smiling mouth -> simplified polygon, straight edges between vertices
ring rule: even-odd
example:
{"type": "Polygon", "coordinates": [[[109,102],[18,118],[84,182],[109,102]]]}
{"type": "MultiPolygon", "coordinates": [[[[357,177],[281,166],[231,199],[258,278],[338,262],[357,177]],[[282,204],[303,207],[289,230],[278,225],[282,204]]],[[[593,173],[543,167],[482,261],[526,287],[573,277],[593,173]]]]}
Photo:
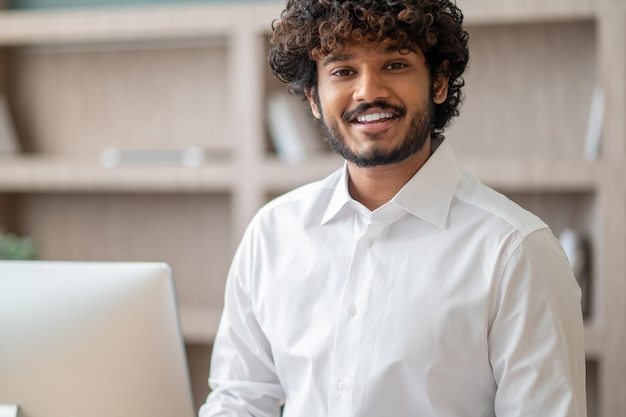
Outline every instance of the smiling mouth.
{"type": "Polygon", "coordinates": [[[357,116],[354,121],[358,123],[368,123],[388,120],[392,119],[396,117],[393,113],[383,112],[377,112],[379,113],[364,114],[357,116]]]}
{"type": "Polygon", "coordinates": [[[395,106],[383,100],[378,100],[372,103],[363,103],[356,108],[345,113],[342,117],[343,120],[352,123],[357,123],[362,124],[378,122],[379,123],[394,119],[399,117],[403,117],[406,113],[406,110],[400,106],[395,106]]]}

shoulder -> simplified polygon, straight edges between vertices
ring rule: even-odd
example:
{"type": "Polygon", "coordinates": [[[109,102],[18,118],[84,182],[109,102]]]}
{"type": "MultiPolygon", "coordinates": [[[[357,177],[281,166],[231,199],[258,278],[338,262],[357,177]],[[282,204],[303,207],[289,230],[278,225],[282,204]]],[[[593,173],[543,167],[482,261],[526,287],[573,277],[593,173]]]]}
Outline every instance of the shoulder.
{"type": "Polygon", "coordinates": [[[449,220],[450,227],[455,228],[469,242],[473,242],[494,256],[495,271],[503,272],[507,265],[529,250],[534,253],[538,251],[544,251],[554,259],[559,258],[562,262],[562,250],[552,231],[545,222],[536,215],[497,191],[483,184],[471,174],[463,173],[460,179],[454,198],[449,220]]]}
{"type": "Polygon", "coordinates": [[[536,215],[525,209],[504,195],[485,185],[472,175],[467,173],[463,173],[456,191],[455,196],[461,206],[467,211],[475,216],[497,224],[504,230],[518,234],[522,238],[541,229],[549,230],[548,226],[536,215]]]}
{"type": "MultiPolygon", "coordinates": [[[[546,223],[537,216],[498,192],[486,186],[470,174],[463,174],[456,194],[462,215],[475,223],[482,231],[476,232],[485,242],[496,247],[497,261],[496,276],[503,280],[499,285],[520,285],[524,288],[546,288],[558,283],[562,288],[571,287],[575,294],[577,286],[572,274],[567,257],[558,240],[546,223]]],[[[550,291],[557,290],[552,287],[550,291]]]]}

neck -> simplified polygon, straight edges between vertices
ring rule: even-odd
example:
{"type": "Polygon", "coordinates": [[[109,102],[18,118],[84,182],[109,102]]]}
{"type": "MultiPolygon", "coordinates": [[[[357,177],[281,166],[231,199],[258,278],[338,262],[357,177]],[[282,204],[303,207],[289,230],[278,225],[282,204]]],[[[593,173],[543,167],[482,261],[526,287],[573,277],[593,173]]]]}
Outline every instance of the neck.
{"type": "Polygon", "coordinates": [[[360,167],[351,163],[348,164],[349,181],[348,185],[351,197],[373,211],[391,200],[425,163],[431,155],[431,141],[428,139],[421,151],[399,163],[372,167],[360,167]]]}

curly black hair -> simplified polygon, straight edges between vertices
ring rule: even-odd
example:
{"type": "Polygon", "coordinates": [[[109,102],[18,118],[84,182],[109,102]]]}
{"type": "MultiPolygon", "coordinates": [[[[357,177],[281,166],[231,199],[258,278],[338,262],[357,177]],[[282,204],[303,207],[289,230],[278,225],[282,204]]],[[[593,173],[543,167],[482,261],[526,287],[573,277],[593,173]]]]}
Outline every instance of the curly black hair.
{"type": "Polygon", "coordinates": [[[280,81],[287,82],[289,91],[304,99],[306,92],[317,86],[316,60],[335,52],[347,42],[390,42],[401,51],[414,51],[417,47],[423,50],[432,81],[440,76],[448,76],[448,95],[443,103],[435,106],[435,115],[432,133],[441,133],[453,117],[459,114],[458,107],[461,101],[461,89],[465,83],[462,77],[469,59],[468,34],[462,27],[463,15],[454,2],[447,0],[366,0],[362,1],[322,0],[289,0],[280,17],[272,23],[272,33],[270,39],[269,64],[272,71],[280,81]]]}

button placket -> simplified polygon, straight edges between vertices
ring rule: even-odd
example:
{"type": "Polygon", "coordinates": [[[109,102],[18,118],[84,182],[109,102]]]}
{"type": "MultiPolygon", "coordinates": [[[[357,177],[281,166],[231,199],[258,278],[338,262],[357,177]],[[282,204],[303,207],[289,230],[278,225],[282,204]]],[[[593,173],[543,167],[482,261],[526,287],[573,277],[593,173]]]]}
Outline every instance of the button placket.
{"type": "Polygon", "coordinates": [[[362,320],[356,320],[360,315],[360,303],[368,298],[372,279],[371,272],[367,267],[368,262],[363,261],[371,256],[368,246],[368,233],[366,229],[356,242],[341,301],[340,313],[337,323],[337,332],[332,353],[332,366],[329,377],[329,400],[328,417],[341,417],[351,414],[352,404],[352,393],[359,383],[354,381],[361,357],[356,351],[362,340],[363,326],[362,320]]]}

